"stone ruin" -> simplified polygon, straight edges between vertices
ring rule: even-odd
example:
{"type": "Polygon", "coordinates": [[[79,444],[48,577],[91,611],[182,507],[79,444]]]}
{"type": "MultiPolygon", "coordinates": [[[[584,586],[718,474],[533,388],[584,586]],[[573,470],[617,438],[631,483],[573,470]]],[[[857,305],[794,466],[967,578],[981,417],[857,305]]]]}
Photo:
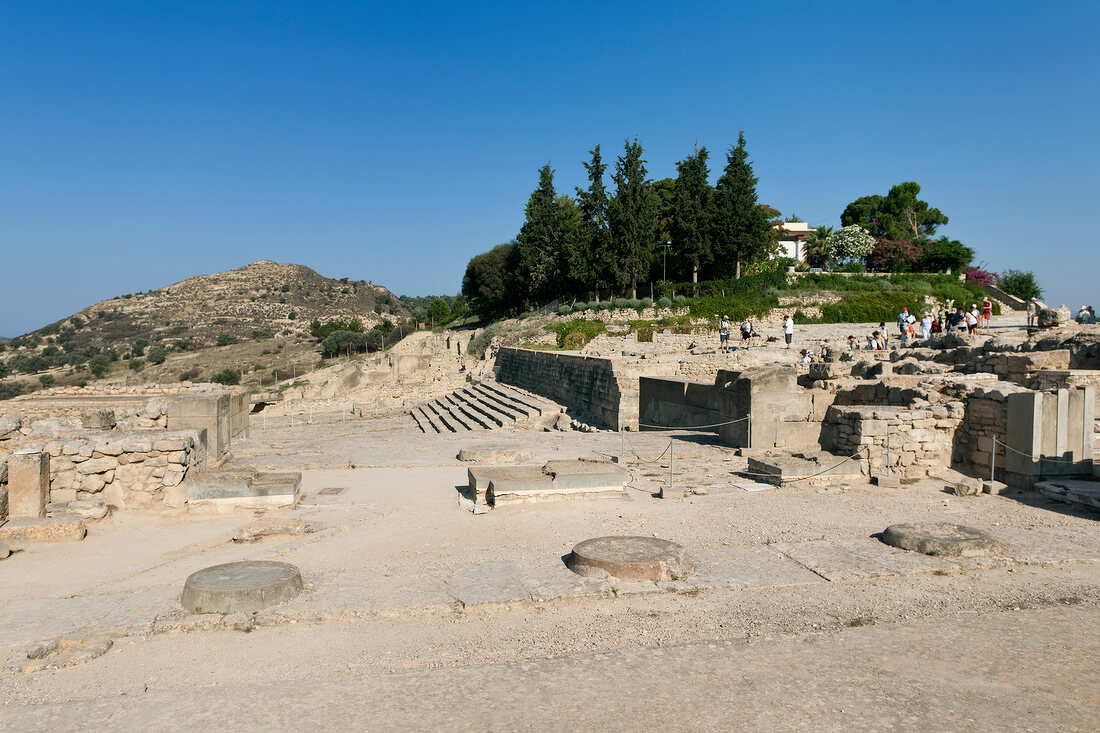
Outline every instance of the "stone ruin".
{"type": "MultiPolygon", "coordinates": [[[[839,359],[805,365],[752,365],[739,370],[724,368],[721,361],[693,360],[682,347],[628,354],[608,357],[501,348],[494,369],[498,380],[559,401],[573,415],[606,429],[689,429],[716,433],[718,443],[749,454],[764,478],[802,477],[825,465],[827,456],[857,461],[862,475],[913,479],[951,469],[990,478],[1017,488],[1031,488],[1053,479],[1095,477],[1094,442],[1100,434],[1100,334],[1095,327],[1067,325],[1057,312],[1044,320],[1056,327],[1027,329],[1025,339],[946,334],[886,352],[844,351],[839,359]]],[[[830,474],[849,474],[851,464],[841,464],[830,474]]]]}
{"type": "Polygon", "coordinates": [[[0,537],[61,536],[72,539],[83,538],[83,520],[102,518],[109,509],[180,508],[188,502],[185,480],[189,474],[219,466],[230,458],[233,438],[247,434],[250,403],[247,389],[184,385],[117,388],[57,388],[0,402],[0,523],[0,537]]]}

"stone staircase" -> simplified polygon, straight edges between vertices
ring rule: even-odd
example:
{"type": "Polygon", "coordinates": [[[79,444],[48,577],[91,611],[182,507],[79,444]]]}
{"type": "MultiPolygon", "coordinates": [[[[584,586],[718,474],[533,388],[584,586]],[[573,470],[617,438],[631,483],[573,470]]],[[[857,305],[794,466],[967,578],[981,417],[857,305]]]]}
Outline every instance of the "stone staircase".
{"type": "Polygon", "coordinates": [[[465,388],[433,399],[412,409],[410,413],[420,430],[426,433],[440,433],[491,430],[532,423],[542,416],[563,412],[561,406],[519,388],[491,381],[474,383],[465,388]]]}

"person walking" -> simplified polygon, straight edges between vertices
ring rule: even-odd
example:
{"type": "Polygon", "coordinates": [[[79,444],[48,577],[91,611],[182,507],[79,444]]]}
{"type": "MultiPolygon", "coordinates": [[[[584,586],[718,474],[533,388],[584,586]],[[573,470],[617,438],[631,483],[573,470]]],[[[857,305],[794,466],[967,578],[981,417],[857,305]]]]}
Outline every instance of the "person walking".
{"type": "Polygon", "coordinates": [[[1028,327],[1034,327],[1039,307],[1038,300],[1033,296],[1028,302],[1026,307],[1027,319],[1027,323],[1028,327]]]}
{"type": "Polygon", "coordinates": [[[741,339],[741,344],[747,347],[751,347],[752,343],[753,326],[750,318],[748,318],[740,325],[741,339]]]}
{"type": "Polygon", "coordinates": [[[910,315],[906,307],[903,306],[902,311],[898,314],[897,321],[901,335],[904,337],[908,327],[910,315]]]}
{"type": "Polygon", "coordinates": [[[983,300],[982,311],[982,326],[987,327],[991,324],[992,308],[992,302],[988,296],[983,300]]]}
{"type": "Polygon", "coordinates": [[[786,348],[790,349],[792,344],[794,329],[793,314],[788,314],[784,322],[784,336],[786,344],[786,348]]]}
{"type": "Polygon", "coordinates": [[[719,326],[720,344],[719,352],[726,353],[730,352],[729,341],[731,326],[728,316],[723,315],[719,326]]]}
{"type": "Polygon", "coordinates": [[[923,340],[927,340],[931,337],[932,321],[932,317],[929,312],[925,312],[920,323],[922,338],[923,340]]]}

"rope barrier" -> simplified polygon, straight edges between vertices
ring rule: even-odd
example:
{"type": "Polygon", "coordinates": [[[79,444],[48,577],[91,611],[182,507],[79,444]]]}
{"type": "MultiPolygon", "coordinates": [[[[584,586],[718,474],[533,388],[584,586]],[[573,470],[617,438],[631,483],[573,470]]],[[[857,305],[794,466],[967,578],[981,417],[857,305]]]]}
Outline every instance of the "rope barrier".
{"type": "MultiPolygon", "coordinates": [[[[869,449],[869,446],[865,446],[853,454],[845,458],[841,462],[814,474],[788,479],[784,479],[784,483],[790,483],[796,481],[808,479],[823,475],[839,467],[849,460],[856,458],[864,451],[869,449]]],[[[776,478],[778,474],[766,473],[760,473],[744,471],[737,471],[736,473],[740,475],[776,478]]]]}
{"type": "Polygon", "coordinates": [[[668,445],[662,453],[654,459],[651,460],[643,458],[635,449],[628,439],[627,443],[630,447],[631,452],[641,461],[644,463],[655,463],[661,459],[670,449],[672,445],[672,441],[670,440],[668,445]]]}
{"type": "Polygon", "coordinates": [[[1020,451],[1009,446],[1005,443],[993,437],[995,445],[1004,447],[1006,451],[1010,451],[1026,458],[1033,460],[1066,463],[1076,463],[1086,459],[1076,459],[1053,457],[1038,456],[1020,451]]]}

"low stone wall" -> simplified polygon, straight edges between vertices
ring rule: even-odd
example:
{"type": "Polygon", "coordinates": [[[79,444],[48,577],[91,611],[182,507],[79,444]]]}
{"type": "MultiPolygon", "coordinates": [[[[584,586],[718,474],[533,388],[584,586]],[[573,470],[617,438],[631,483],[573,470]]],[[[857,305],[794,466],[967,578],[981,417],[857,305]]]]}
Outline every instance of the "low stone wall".
{"type": "Polygon", "coordinates": [[[930,468],[950,466],[954,455],[958,427],[966,412],[965,404],[959,400],[916,409],[894,406],[862,406],[850,407],[834,406],[827,412],[823,427],[823,447],[835,453],[846,455],[860,454],[860,460],[873,470],[888,467],[904,476],[924,476],[930,468]]]}
{"type": "Polygon", "coordinates": [[[50,454],[50,502],[98,498],[117,508],[147,507],[163,502],[165,489],[179,485],[190,469],[207,465],[204,441],[198,430],[185,430],[152,434],[145,432],[88,434],[84,433],[61,436],[44,443],[28,444],[22,447],[38,447],[50,454]]]}

